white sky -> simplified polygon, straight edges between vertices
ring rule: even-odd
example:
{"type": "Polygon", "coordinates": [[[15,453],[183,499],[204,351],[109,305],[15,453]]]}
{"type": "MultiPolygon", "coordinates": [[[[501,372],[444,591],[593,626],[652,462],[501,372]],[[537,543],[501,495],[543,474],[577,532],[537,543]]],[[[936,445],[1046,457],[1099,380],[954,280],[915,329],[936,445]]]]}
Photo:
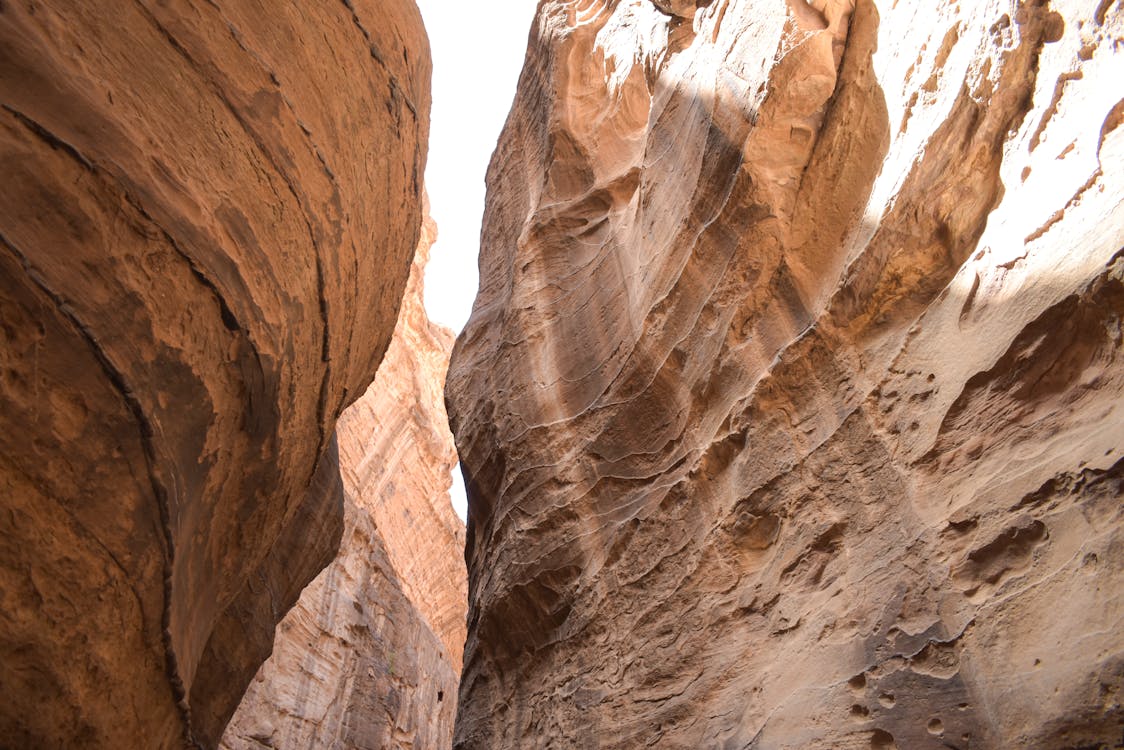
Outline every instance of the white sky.
{"type": "MultiPolygon", "coordinates": [[[[458,0],[417,0],[429,36],[433,65],[433,102],[429,153],[425,180],[438,233],[425,276],[425,304],[429,318],[460,332],[468,318],[477,288],[477,265],[479,234],[484,202],[484,180],[486,169],[514,96],[516,84],[522,65],[537,0],[494,0],[486,5],[458,0]]],[[[452,505],[463,520],[466,514],[466,499],[459,466],[453,471],[452,505]]]]}

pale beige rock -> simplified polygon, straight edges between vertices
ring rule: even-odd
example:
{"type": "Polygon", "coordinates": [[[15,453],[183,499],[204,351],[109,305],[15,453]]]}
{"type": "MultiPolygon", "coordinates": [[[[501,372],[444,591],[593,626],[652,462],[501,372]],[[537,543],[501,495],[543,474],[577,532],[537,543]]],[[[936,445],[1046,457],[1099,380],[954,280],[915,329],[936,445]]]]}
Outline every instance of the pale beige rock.
{"type": "Polygon", "coordinates": [[[453,333],[429,322],[423,306],[422,281],[436,227],[427,217],[391,345],[369,390],[341,416],[337,429],[345,497],[345,527],[339,555],[301,595],[300,600],[278,627],[272,657],[261,667],[223,737],[222,747],[230,750],[348,748],[434,748],[450,748],[465,629],[466,575],[463,558],[464,527],[449,503],[450,471],[457,462],[442,395],[453,333]]]}
{"type": "Polygon", "coordinates": [[[516,101],[489,171],[479,297],[454,354],[446,392],[469,488],[470,613],[456,747],[909,748],[1108,747],[1120,742],[1124,723],[1124,565],[1121,319],[1124,314],[1124,10],[1119,2],[960,0],[956,2],[725,0],[698,3],[548,0],[541,3],[516,101]]]}
{"type": "Polygon", "coordinates": [[[343,480],[347,491],[359,499],[375,523],[405,595],[443,644],[443,654],[459,678],[466,629],[467,577],[464,560],[465,528],[450,504],[451,472],[457,461],[442,392],[454,337],[453,332],[428,320],[423,303],[424,270],[438,229],[427,211],[426,218],[398,323],[384,363],[369,391],[342,416],[338,426],[343,480]]]}

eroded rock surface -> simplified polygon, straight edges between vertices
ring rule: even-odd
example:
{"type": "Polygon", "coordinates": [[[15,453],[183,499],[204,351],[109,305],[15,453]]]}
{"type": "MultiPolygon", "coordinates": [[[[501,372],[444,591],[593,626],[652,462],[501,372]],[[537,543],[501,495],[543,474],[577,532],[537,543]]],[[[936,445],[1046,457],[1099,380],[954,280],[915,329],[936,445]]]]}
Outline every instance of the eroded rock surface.
{"type": "Polygon", "coordinates": [[[429,54],[419,14],[410,0],[281,5],[255,2],[5,2],[0,2],[0,691],[0,746],[21,748],[214,746],[253,674],[268,654],[275,625],[308,581],[333,558],[342,526],[342,493],[333,439],[337,416],[370,384],[391,336],[419,232],[429,106],[429,54]]]}
{"type": "Polygon", "coordinates": [[[422,282],[435,227],[426,219],[394,337],[373,384],[341,417],[338,426],[340,458],[345,494],[345,527],[338,557],[302,593],[299,601],[278,627],[272,656],[263,664],[225,733],[221,746],[230,750],[349,748],[376,750],[450,747],[465,630],[466,574],[463,558],[464,525],[452,510],[448,492],[456,459],[442,395],[453,333],[429,322],[423,306],[422,282]]]}
{"type": "Polygon", "coordinates": [[[1119,2],[960,0],[956,2],[549,0],[541,4],[514,107],[489,170],[479,297],[454,354],[446,392],[469,489],[470,618],[455,745],[467,748],[545,747],[900,748],[1112,747],[1124,730],[1124,565],[1121,319],[1124,314],[1124,105],[1124,10],[1119,2]]]}

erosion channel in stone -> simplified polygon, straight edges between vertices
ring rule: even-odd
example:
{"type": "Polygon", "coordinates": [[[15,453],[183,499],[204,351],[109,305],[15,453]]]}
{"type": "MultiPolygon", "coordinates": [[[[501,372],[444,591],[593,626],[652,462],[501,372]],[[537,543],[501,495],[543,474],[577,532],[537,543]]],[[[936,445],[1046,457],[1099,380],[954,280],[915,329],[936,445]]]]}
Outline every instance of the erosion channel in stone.
{"type": "Polygon", "coordinates": [[[449,500],[450,471],[457,460],[441,394],[454,334],[430,322],[422,305],[422,280],[437,227],[427,214],[391,344],[368,391],[341,415],[337,428],[344,497],[344,530],[338,555],[302,593],[296,605],[279,624],[271,657],[261,666],[226,731],[220,747],[230,750],[258,750],[262,748],[450,748],[465,631],[466,574],[463,556],[465,529],[449,500]]]}

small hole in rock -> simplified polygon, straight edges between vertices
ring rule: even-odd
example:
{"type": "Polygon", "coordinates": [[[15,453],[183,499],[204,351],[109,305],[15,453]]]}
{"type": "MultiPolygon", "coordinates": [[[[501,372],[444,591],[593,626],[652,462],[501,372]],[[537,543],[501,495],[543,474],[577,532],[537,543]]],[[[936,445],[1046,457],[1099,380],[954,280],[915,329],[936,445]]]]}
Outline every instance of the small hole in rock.
{"type": "Polygon", "coordinates": [[[870,742],[871,750],[897,750],[893,735],[885,730],[879,729],[874,729],[871,735],[870,742]]]}
{"type": "Polygon", "coordinates": [[[857,690],[865,689],[866,683],[865,673],[860,673],[849,679],[848,683],[851,688],[857,690]]]}
{"type": "Polygon", "coordinates": [[[884,693],[879,696],[879,701],[883,706],[888,708],[894,706],[896,702],[895,698],[892,694],[884,693]]]}
{"type": "Polygon", "coordinates": [[[439,702],[443,701],[443,691],[439,690],[437,694],[437,701],[439,702]]]}
{"type": "Polygon", "coordinates": [[[943,733],[943,723],[939,718],[935,717],[928,722],[927,728],[929,733],[933,735],[938,735],[943,733]]]}

